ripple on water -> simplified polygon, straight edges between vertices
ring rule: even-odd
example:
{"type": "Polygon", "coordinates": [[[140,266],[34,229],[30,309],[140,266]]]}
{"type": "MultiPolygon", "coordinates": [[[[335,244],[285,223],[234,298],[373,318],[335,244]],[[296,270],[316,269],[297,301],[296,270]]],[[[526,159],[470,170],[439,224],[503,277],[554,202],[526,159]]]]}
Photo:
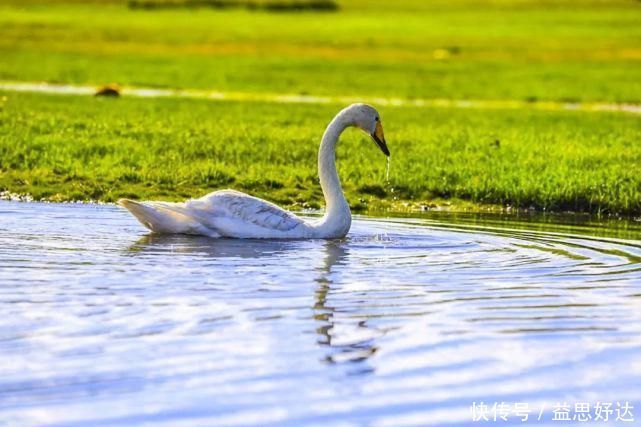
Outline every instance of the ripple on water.
{"type": "Polygon", "coordinates": [[[355,219],[351,235],[343,241],[236,241],[193,237],[148,235],[125,211],[113,206],[0,203],[0,388],[0,413],[6,423],[20,425],[107,425],[149,422],[192,425],[362,423],[381,425],[469,424],[471,402],[525,402],[551,405],[558,401],[641,401],[638,385],[641,376],[641,242],[636,238],[595,237],[558,228],[536,231],[486,223],[447,222],[431,219],[355,219]]]}

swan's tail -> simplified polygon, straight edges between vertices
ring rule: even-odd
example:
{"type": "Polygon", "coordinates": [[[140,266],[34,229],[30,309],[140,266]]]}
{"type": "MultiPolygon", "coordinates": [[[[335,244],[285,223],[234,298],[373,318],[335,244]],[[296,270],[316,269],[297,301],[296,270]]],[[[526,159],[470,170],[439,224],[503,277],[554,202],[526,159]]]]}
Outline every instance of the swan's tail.
{"type": "Polygon", "coordinates": [[[186,208],[184,203],[155,202],[149,201],[143,202],[139,202],[127,199],[120,199],[117,203],[128,210],[146,227],[152,231],[157,233],[170,234],[180,233],[187,234],[199,234],[210,235],[213,237],[219,237],[215,232],[205,227],[199,222],[190,216],[186,208]]]}

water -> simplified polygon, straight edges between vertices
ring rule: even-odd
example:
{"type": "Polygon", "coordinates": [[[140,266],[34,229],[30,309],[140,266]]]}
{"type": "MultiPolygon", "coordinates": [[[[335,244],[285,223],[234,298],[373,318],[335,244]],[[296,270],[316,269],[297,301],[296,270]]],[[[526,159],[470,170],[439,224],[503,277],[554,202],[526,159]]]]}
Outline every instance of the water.
{"type": "MultiPolygon", "coordinates": [[[[412,99],[357,96],[326,96],[285,93],[225,92],[214,90],[190,89],[162,89],[150,87],[125,87],[120,89],[123,96],[149,98],[187,98],[213,100],[224,100],[244,102],[251,101],[292,104],[336,104],[343,105],[358,102],[389,106],[404,106],[438,108],[473,109],[532,109],[548,111],[568,110],[573,111],[608,112],[617,112],[631,114],[641,114],[641,105],[629,103],[590,103],[503,99],[488,100],[466,99],[410,98],[412,99]]],[[[97,91],[95,86],[48,83],[44,82],[12,81],[6,81],[0,80],[0,90],[12,92],[28,92],[67,95],[92,95],[97,91]]]]}
{"type": "Polygon", "coordinates": [[[554,403],[630,402],[637,424],[641,418],[641,246],[639,226],[629,222],[614,229],[595,224],[579,226],[504,221],[499,218],[440,216],[423,219],[356,219],[349,237],[343,241],[243,241],[151,236],[123,209],[113,206],[0,202],[0,425],[111,426],[151,423],[161,425],[472,425],[472,403],[526,403],[532,412],[526,424],[512,417],[502,425],[562,425],[551,420],[554,403]],[[543,407],[542,421],[535,421],[543,407]]]}

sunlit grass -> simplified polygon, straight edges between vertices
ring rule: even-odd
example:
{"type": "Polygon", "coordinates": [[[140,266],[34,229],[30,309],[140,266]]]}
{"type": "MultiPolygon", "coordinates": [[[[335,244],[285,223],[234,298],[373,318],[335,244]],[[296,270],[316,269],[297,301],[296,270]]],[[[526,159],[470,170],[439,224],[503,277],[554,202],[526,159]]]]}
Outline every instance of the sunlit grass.
{"type": "MultiPolygon", "coordinates": [[[[52,200],[93,200],[113,201],[120,197],[176,200],[198,196],[214,189],[232,187],[296,208],[322,206],[322,198],[316,173],[316,152],[324,127],[341,106],[293,105],[162,99],[116,99],[16,94],[6,94],[0,117],[0,188],[52,200]]],[[[405,201],[415,206],[448,199],[529,208],[631,214],[641,213],[641,189],[638,167],[641,161],[641,123],[636,115],[579,112],[491,111],[388,107],[380,108],[392,156],[390,183],[385,182],[385,158],[370,140],[357,130],[345,133],[338,150],[339,169],[350,203],[356,209],[403,208],[405,201]]]]}
{"type": "MultiPolygon", "coordinates": [[[[248,93],[294,93],[343,96],[544,101],[641,102],[641,6],[637,0],[447,0],[390,2],[381,0],[341,0],[336,11],[278,13],[240,8],[218,11],[206,6],[143,11],[128,7],[127,1],[7,0],[0,4],[0,80],[131,85],[145,87],[197,88],[248,93]]],[[[9,94],[0,114],[0,188],[51,200],[114,200],[120,197],[179,199],[200,195],[217,188],[232,187],[293,207],[318,207],[323,203],[314,167],[318,141],[327,122],[341,105],[286,105],[166,99],[102,99],[9,94]]],[[[638,116],[608,113],[388,108],[383,113],[393,155],[391,182],[385,182],[385,159],[357,132],[348,132],[339,150],[340,168],[350,202],[355,209],[403,208],[407,205],[457,203],[506,205],[529,208],[641,214],[640,123],[638,116]]]]}
{"type": "Polygon", "coordinates": [[[109,82],[147,86],[211,88],[223,90],[408,97],[620,101],[641,102],[641,6],[634,0],[590,1],[485,1],[386,2],[342,1],[340,11],[328,13],[274,13],[239,10],[180,9],[145,11],[128,9],[126,2],[76,4],[32,1],[0,5],[0,79],[102,84],[109,82]]]}

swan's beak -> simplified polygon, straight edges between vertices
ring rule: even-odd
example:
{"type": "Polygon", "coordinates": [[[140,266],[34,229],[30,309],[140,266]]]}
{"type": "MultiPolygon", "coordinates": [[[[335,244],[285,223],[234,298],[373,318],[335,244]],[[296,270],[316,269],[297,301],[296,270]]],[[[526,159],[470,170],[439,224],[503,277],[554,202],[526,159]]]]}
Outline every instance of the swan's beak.
{"type": "Polygon", "coordinates": [[[373,139],[384,154],[389,157],[390,153],[385,140],[382,126],[379,120],[376,124],[375,132],[371,134],[372,139],[373,139]]]}

